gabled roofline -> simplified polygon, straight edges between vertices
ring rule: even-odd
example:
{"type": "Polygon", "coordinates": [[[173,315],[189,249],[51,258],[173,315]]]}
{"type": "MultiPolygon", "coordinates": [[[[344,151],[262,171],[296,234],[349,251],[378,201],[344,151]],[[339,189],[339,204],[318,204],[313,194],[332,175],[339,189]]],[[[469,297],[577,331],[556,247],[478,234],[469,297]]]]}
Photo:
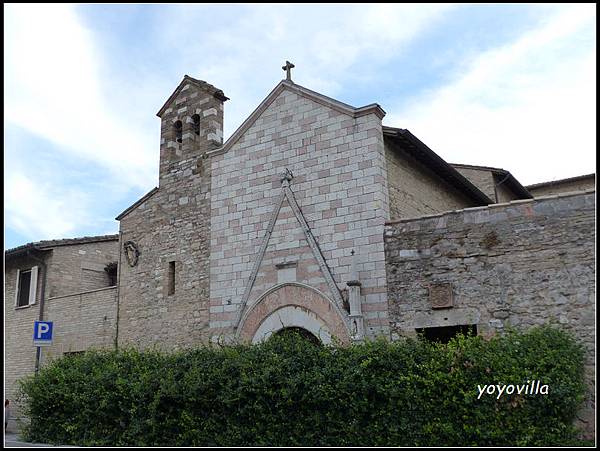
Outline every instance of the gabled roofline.
{"type": "Polygon", "coordinates": [[[350,116],[354,118],[373,113],[377,115],[381,120],[386,114],[379,104],[374,103],[362,107],[356,108],[306,88],[287,80],[281,80],[275,87],[250,115],[238,128],[222,146],[206,153],[209,155],[216,155],[226,153],[254,123],[258,118],[271,104],[283,90],[287,89],[297,94],[342,113],[350,116]]]}
{"type": "Polygon", "coordinates": [[[159,188],[155,187],[141,198],[125,210],[114,219],[119,220],[120,220],[129,213],[142,203],[145,201],[157,192],[159,188]]]}
{"type": "Polygon", "coordinates": [[[7,258],[19,256],[29,251],[48,251],[56,247],[70,245],[83,244],[108,241],[118,241],[119,234],[114,234],[112,235],[90,236],[76,238],[72,238],[53,240],[46,240],[28,243],[5,251],[5,258],[7,258]]]}
{"type": "Polygon", "coordinates": [[[550,181],[527,185],[526,188],[530,189],[534,189],[547,186],[558,185],[563,183],[567,183],[579,181],[591,178],[595,180],[596,174],[592,173],[590,174],[586,174],[584,175],[567,178],[550,181]]]}
{"type": "Polygon", "coordinates": [[[533,195],[529,192],[527,188],[520,183],[510,172],[504,169],[484,166],[460,164],[449,163],[454,167],[469,169],[488,171],[504,178],[507,177],[505,182],[507,186],[509,186],[512,191],[517,194],[524,198],[533,198],[533,195]]]}
{"type": "Polygon", "coordinates": [[[179,94],[183,89],[186,83],[190,83],[195,85],[199,88],[204,90],[208,92],[218,99],[224,102],[230,99],[224,95],[223,91],[208,83],[202,80],[195,79],[185,74],[183,79],[180,83],[175,90],[167,100],[160,109],[157,114],[158,117],[161,117],[164,112],[171,103],[179,94]]]}
{"type": "Polygon", "coordinates": [[[395,140],[412,156],[423,164],[428,167],[453,186],[475,201],[481,206],[495,203],[490,198],[453,167],[428,147],[408,130],[392,127],[382,126],[384,136],[395,140]]]}

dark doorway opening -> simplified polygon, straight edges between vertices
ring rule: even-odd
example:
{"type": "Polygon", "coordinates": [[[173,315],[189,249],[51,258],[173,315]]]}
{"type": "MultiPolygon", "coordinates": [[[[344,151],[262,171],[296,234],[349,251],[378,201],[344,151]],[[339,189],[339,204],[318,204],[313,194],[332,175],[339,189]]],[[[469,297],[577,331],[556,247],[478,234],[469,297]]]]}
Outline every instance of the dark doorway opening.
{"type": "Polygon", "coordinates": [[[313,334],[307,330],[303,328],[293,326],[295,327],[287,327],[280,330],[274,333],[273,335],[282,336],[293,336],[300,337],[309,341],[317,345],[321,345],[321,340],[313,334]]]}
{"type": "Polygon", "coordinates": [[[477,334],[477,325],[459,325],[457,326],[448,326],[424,328],[417,328],[416,330],[419,336],[427,340],[447,344],[451,339],[460,334],[476,336],[477,334]]]}

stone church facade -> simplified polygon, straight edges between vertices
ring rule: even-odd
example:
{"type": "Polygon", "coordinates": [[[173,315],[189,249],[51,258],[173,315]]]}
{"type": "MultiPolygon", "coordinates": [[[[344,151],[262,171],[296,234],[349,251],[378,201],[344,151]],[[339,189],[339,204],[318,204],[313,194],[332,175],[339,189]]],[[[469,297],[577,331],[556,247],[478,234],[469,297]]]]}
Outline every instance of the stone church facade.
{"type": "MultiPolygon", "coordinates": [[[[121,214],[118,241],[114,241],[114,260],[118,262],[118,284],[113,291],[113,346],[172,350],[209,342],[260,341],[285,328],[301,327],[325,342],[349,343],[382,336],[393,339],[427,329],[436,333],[454,333],[462,327],[475,327],[478,334],[494,334],[509,326],[524,327],[553,321],[577,333],[588,349],[588,380],[594,384],[595,302],[595,186],[536,198],[505,169],[447,163],[407,130],[382,125],[385,112],[377,103],[355,108],[298,85],[289,78],[280,82],[229,139],[223,143],[224,93],[211,84],[186,76],[158,113],[161,123],[159,185],[121,214]]],[[[592,389],[581,421],[588,421],[595,408],[592,389]]],[[[5,284],[5,314],[11,310],[10,291],[5,284]]],[[[7,281],[19,265],[9,262],[7,250],[7,281]]]]}

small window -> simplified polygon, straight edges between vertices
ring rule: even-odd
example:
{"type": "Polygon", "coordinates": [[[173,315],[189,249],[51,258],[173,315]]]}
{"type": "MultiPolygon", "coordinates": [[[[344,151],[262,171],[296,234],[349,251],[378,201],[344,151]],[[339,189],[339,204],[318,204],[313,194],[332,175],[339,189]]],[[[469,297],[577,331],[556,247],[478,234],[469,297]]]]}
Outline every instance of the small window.
{"type": "Polygon", "coordinates": [[[171,261],[170,263],[169,261],[168,280],[168,295],[173,295],[175,292],[175,261],[171,261]]]}
{"type": "Polygon", "coordinates": [[[196,135],[200,135],[200,117],[197,113],[192,116],[194,132],[196,135]]]}
{"type": "Polygon", "coordinates": [[[176,140],[179,143],[183,142],[182,141],[182,122],[179,120],[174,123],[174,125],[176,140]]]}
{"type": "Polygon", "coordinates": [[[36,266],[25,270],[17,270],[17,280],[15,300],[15,307],[23,307],[35,304],[37,288],[37,277],[38,267],[36,266]]]}
{"type": "Polygon", "coordinates": [[[17,305],[18,307],[29,305],[29,296],[31,281],[31,270],[30,270],[20,272],[19,285],[18,301],[17,305]]]}

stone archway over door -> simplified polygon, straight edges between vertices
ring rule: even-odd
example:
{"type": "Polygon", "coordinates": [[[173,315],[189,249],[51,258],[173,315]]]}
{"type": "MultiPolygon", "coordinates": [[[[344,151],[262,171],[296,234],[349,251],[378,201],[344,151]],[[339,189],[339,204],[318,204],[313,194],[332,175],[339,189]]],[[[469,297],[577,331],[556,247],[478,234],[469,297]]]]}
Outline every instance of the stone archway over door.
{"type": "Polygon", "coordinates": [[[243,317],[237,335],[244,341],[249,341],[255,343],[266,339],[276,332],[287,327],[301,327],[312,333],[326,344],[331,343],[334,338],[345,344],[351,342],[346,323],[339,308],[321,292],[309,286],[293,283],[277,286],[263,294],[250,308],[243,317]]]}

